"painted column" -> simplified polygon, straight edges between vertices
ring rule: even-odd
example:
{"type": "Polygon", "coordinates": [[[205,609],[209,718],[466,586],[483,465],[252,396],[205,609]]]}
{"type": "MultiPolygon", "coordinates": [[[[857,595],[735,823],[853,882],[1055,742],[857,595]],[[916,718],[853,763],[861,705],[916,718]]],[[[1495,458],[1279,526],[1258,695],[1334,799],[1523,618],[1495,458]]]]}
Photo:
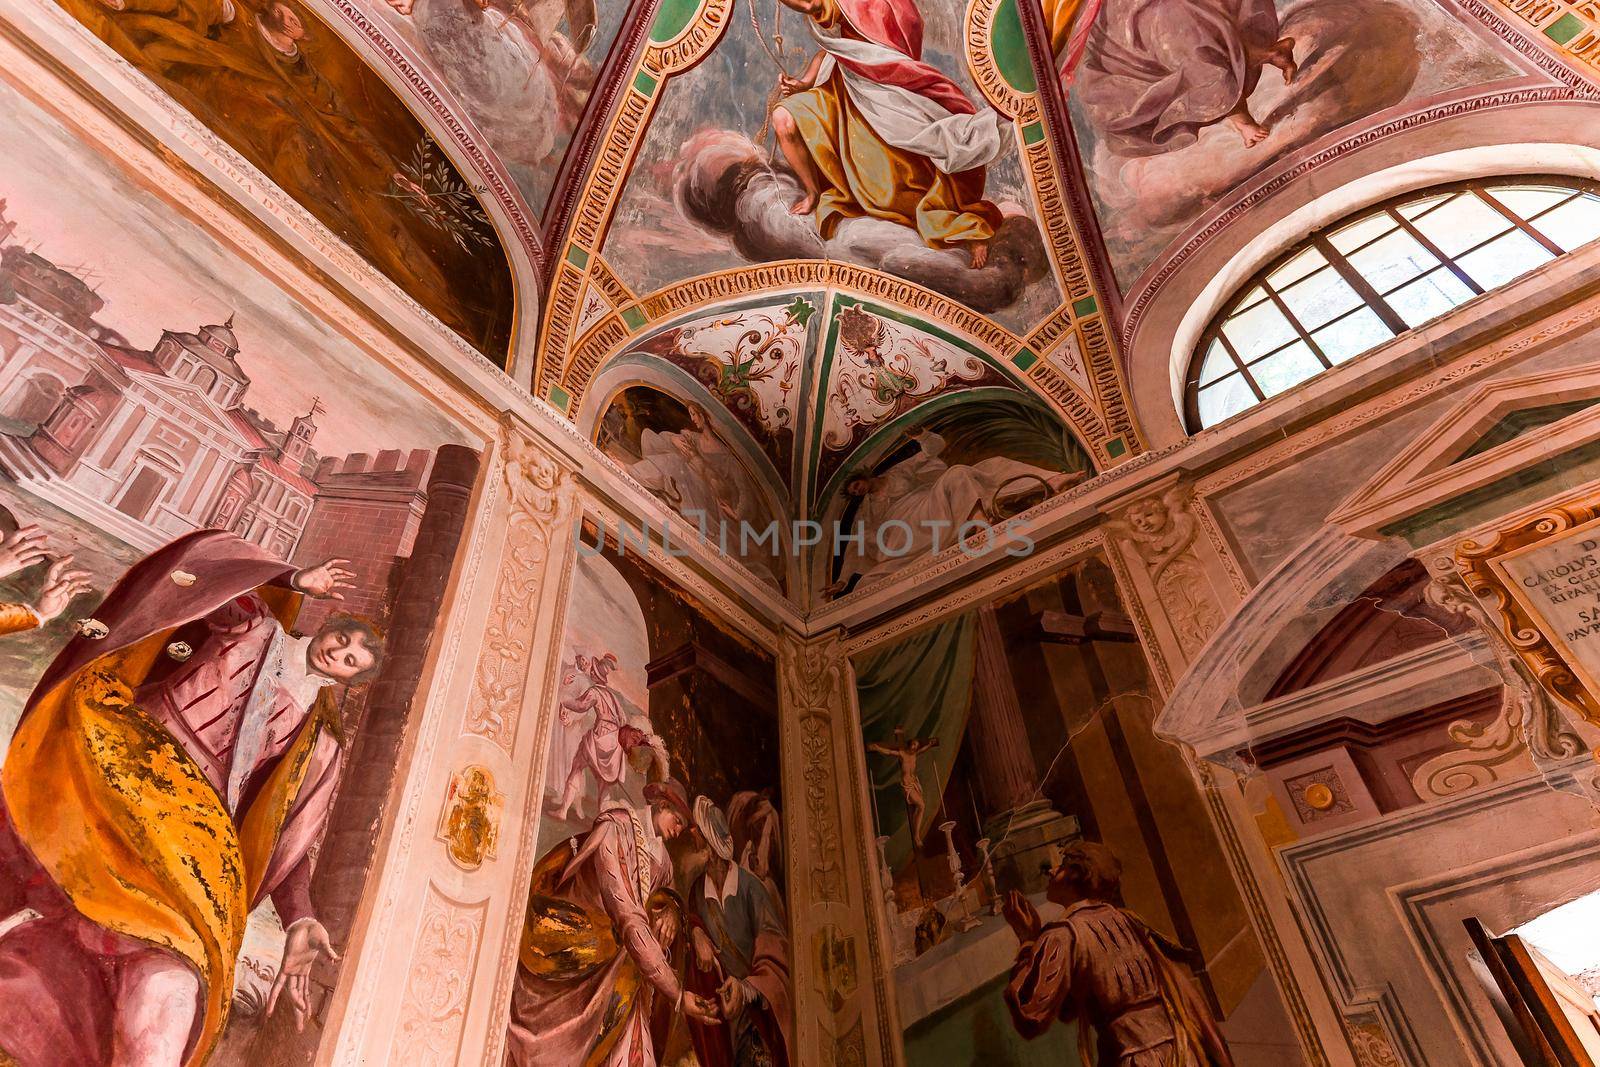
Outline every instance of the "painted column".
{"type": "Polygon", "coordinates": [[[991,603],[977,611],[972,713],[969,727],[980,790],[986,803],[984,835],[994,843],[992,857],[1001,891],[1017,887],[1029,893],[1041,890],[1047,878],[1039,866],[1053,863],[1061,843],[1078,835],[1077,820],[1056,812],[1039,791],[1039,776],[1029,741],[1027,728],[995,609],[991,603]]]}
{"type": "Polygon", "coordinates": [[[892,970],[874,886],[873,831],[864,799],[864,750],[860,740],[853,674],[838,631],[807,639],[786,631],[779,648],[783,786],[786,807],[796,1042],[789,1062],[827,1067],[888,1067],[899,1063],[901,1041],[886,1005],[892,970]]]}

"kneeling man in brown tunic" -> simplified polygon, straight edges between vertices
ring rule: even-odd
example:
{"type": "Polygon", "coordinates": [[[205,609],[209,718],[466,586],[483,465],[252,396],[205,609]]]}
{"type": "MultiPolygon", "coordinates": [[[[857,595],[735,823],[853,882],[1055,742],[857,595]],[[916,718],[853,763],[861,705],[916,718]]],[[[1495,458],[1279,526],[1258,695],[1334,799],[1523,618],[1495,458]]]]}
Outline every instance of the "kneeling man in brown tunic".
{"type": "Polygon", "coordinates": [[[1103,845],[1086,842],[1068,848],[1051,876],[1046,896],[1065,909],[1060,918],[1046,925],[1027,898],[1012,890],[1005,903],[1004,915],[1021,942],[1006,997],[1017,1030],[1030,1039],[1045,1033],[1055,1019],[1078,1024],[1081,1063],[1098,1067],[1232,1067],[1233,1060],[1218,1026],[1191,976],[1177,964],[1193,954],[1151,929],[1139,916],[1112,903],[1120,886],[1120,861],[1103,845]]]}

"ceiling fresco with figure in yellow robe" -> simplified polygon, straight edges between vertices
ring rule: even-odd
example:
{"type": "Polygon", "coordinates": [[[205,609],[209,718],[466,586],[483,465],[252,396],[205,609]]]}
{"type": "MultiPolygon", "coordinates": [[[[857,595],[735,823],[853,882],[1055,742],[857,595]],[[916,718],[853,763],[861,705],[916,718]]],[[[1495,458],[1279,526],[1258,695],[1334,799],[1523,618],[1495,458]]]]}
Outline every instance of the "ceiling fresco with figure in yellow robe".
{"type": "MultiPolygon", "coordinates": [[[[997,457],[1034,471],[1003,492],[986,481],[973,506],[995,514],[1072,490],[1062,473],[1104,471],[1148,449],[1152,436],[1132,414],[1138,329],[1164,300],[1186,307],[1218,257],[1251,237],[1241,220],[1253,205],[1310,200],[1330,173],[1345,181],[1393,163],[1390,144],[1423,131],[1441,151],[1475,144],[1454,119],[1470,111],[1515,121],[1520,108],[1593,96],[1581,12],[1531,13],[1490,0],[978,0],[962,4],[904,0],[316,0],[144,10],[138,0],[60,0],[67,10],[151,76],[438,318],[489,355],[528,354],[512,372],[630,471],[651,468],[650,450],[710,441],[730,459],[722,482],[695,490],[737,512],[820,517],[907,457],[912,437],[969,402],[995,420],[995,441],[1022,442],[1030,418],[1060,447],[920,445],[921,477],[964,474],[997,457]]],[[[808,575],[755,571],[790,595],[849,595],[824,563],[808,575]]],[[[681,514],[685,489],[656,470],[640,482],[681,514]]]]}

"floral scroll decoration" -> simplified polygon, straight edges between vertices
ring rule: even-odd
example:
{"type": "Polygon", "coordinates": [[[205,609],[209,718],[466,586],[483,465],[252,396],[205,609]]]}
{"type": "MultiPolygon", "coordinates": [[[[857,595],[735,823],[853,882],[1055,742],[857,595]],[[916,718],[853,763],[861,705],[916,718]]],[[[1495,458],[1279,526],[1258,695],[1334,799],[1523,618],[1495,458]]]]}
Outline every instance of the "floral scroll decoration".
{"type": "Polygon", "coordinates": [[[1600,726],[1600,695],[1582,680],[1583,672],[1559,643],[1552,638],[1498,564],[1505,557],[1573,534],[1600,518],[1600,499],[1592,503],[1570,503],[1552,508],[1494,533],[1487,541],[1463,540],[1453,554],[1464,583],[1538,684],[1593,725],[1600,726]]]}
{"type": "Polygon", "coordinates": [[[920,402],[952,387],[1007,383],[976,355],[857,304],[844,305],[835,316],[837,343],[827,402],[823,413],[824,443],[830,450],[845,451],[869,434],[871,429],[915,407],[920,402]]]}

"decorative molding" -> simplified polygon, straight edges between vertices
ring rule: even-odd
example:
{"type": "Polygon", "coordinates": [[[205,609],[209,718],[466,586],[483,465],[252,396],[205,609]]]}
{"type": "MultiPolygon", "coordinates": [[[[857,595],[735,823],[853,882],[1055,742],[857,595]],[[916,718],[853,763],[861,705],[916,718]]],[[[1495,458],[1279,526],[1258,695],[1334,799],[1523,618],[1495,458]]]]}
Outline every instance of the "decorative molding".
{"type": "Polygon", "coordinates": [[[1223,612],[1194,546],[1201,527],[1193,509],[1193,485],[1180,481],[1128,504],[1105,525],[1142,565],[1164,616],[1177,639],[1178,650],[1186,662],[1191,661],[1223,622],[1223,612]]]}
{"type": "Polygon", "coordinates": [[[473,170],[488,186],[502,210],[515,229],[516,237],[531,261],[536,277],[542,273],[545,253],[540,235],[529,220],[526,202],[494,150],[479,143],[476,129],[460,118],[440,94],[427,73],[420,69],[415,59],[396,45],[376,22],[352,0],[325,0],[351,27],[359,31],[410,89],[417,99],[426,104],[433,118],[449,133],[454,144],[470,162],[473,170]]]}
{"type": "MultiPolygon", "coordinates": [[[[1461,5],[1475,12],[1521,51],[1547,69],[1561,64],[1550,55],[1549,48],[1556,49],[1591,79],[1600,78],[1600,10],[1592,0],[1457,0],[1461,5]],[[1522,34],[1514,34],[1490,7],[1508,12],[1537,36],[1552,43],[1543,48],[1522,34]]],[[[1573,74],[1562,65],[1562,74],[1569,79],[1573,74]]]]}
{"type": "MultiPolygon", "coordinates": [[[[637,0],[628,6],[622,27],[613,44],[563,159],[544,211],[542,243],[546,248],[559,247],[559,239],[566,231],[601,136],[606,127],[605,118],[611,114],[659,7],[660,0],[637,0]]],[[[541,282],[548,288],[558,256],[546,255],[542,262],[544,270],[541,282]]]]}
{"type": "Polygon", "coordinates": [[[844,685],[843,650],[837,633],[808,643],[786,632],[782,638],[780,658],[785,716],[798,716],[801,749],[804,760],[804,797],[807,813],[807,852],[812,902],[846,904],[850,900],[842,858],[843,846],[840,827],[837,781],[832,742],[833,717],[830,707],[844,685]]]}
{"type": "Polygon", "coordinates": [[[508,496],[507,534],[503,560],[476,672],[473,698],[463,728],[465,732],[486,738],[510,756],[524,702],[533,641],[539,617],[539,596],[545,585],[548,550],[564,505],[560,491],[566,475],[558,463],[508,420],[502,430],[503,465],[501,470],[508,496]]]}
{"type": "MultiPolygon", "coordinates": [[[[1600,498],[1591,493],[1582,499],[1571,500],[1528,517],[1524,517],[1480,540],[1469,538],[1458,542],[1453,556],[1466,592],[1457,592],[1450,583],[1436,582],[1429,587],[1430,599],[1459,612],[1486,621],[1495,638],[1495,648],[1507,647],[1531,677],[1530,705],[1540,689],[1579,713],[1589,723],[1600,727],[1600,695],[1581,679],[1579,670],[1551,641],[1543,627],[1493,564],[1498,558],[1561,537],[1600,519],[1600,498]]],[[[1577,736],[1570,735],[1554,741],[1557,756],[1571,756],[1582,749],[1577,736]]],[[[1503,666],[1509,680],[1522,675],[1510,661],[1503,666]]],[[[1529,740],[1537,755],[1545,743],[1536,735],[1529,740]]],[[[1512,720],[1506,729],[1513,732],[1523,723],[1512,720]]]]}
{"type": "Polygon", "coordinates": [[[1034,145],[1021,145],[1023,161],[1034,190],[1036,209],[1049,227],[1051,253],[1069,303],[1056,314],[1070,314],[1077,323],[1080,344],[1094,381],[1100,415],[1111,428],[1110,433],[1123,435],[1131,455],[1146,447],[1131,412],[1123,359],[1113,340],[1113,315],[1120,309],[1121,295],[1108,265],[1067,112],[1067,107],[1039,4],[1024,2],[1015,5],[1033,63],[1036,83],[1035,107],[1045,133],[1034,145]],[[1080,317],[1074,309],[1088,300],[1095,309],[1080,317]]]}
{"type": "Polygon", "coordinates": [[[459,901],[445,894],[430,880],[421,907],[419,930],[410,958],[410,967],[390,1055],[392,1064],[431,1067],[436,1064],[459,1062],[461,1045],[489,903],[487,899],[474,902],[459,901]]]}
{"type": "MultiPolygon", "coordinates": [[[[537,393],[548,395],[557,388],[574,414],[585,390],[603,363],[645,327],[638,320],[652,321],[699,306],[772,288],[840,285],[951,325],[972,336],[999,335],[988,346],[1008,356],[1020,349],[1020,341],[990,319],[916,285],[868,268],[827,260],[755,264],[690,279],[634,303],[625,303],[581,331],[583,284],[601,250],[630,167],[640,149],[655,108],[670,77],[701,62],[720,41],[731,13],[731,0],[707,0],[699,13],[673,41],[648,47],[615,114],[577,205],[568,237],[574,250],[560,257],[548,296],[537,373],[537,393]]],[[[965,33],[968,64],[983,93],[1012,123],[1020,157],[1035,192],[1035,216],[1046,229],[1053,262],[1069,304],[1090,306],[1076,326],[1095,394],[1086,399],[1049,363],[1036,361],[1029,376],[1052,405],[1063,411],[1093,450],[1120,436],[1126,455],[1144,447],[1132,419],[1125,380],[1104,313],[1071,221],[1047,138],[1027,132],[1041,121],[1038,93],[1020,93],[1006,83],[994,63],[990,39],[1000,0],[974,0],[966,15],[965,33]]]]}

